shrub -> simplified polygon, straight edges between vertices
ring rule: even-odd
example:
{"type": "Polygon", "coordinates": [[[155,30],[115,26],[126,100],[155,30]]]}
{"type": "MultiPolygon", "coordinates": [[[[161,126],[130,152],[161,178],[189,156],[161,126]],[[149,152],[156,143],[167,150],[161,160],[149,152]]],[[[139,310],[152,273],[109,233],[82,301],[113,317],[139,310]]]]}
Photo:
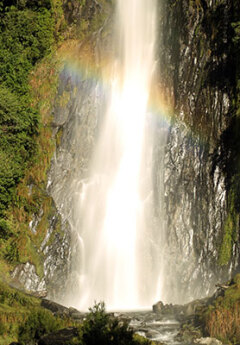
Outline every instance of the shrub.
{"type": "MultiPolygon", "coordinates": [[[[48,54],[54,41],[54,20],[50,0],[33,1],[27,0],[4,0],[0,2],[0,159],[1,163],[0,168],[0,218],[4,218],[4,214],[9,205],[14,198],[16,187],[20,180],[23,176],[26,168],[36,151],[36,140],[33,138],[38,134],[39,124],[39,116],[38,109],[33,107],[31,97],[29,86],[29,74],[38,61],[48,54]]],[[[0,228],[4,237],[7,237],[6,228],[1,221],[0,228]]]]}
{"type": "Polygon", "coordinates": [[[80,344],[85,345],[95,345],[97,340],[97,345],[127,345],[150,344],[149,340],[139,340],[139,338],[134,338],[133,331],[129,328],[127,323],[118,320],[117,318],[113,317],[105,312],[105,306],[103,302],[95,304],[93,308],[89,308],[90,312],[87,317],[80,329],[80,337],[81,341],[80,344]]]}
{"type": "Polygon", "coordinates": [[[38,117],[35,110],[22,103],[23,101],[20,97],[14,94],[4,87],[0,87],[0,158],[1,162],[0,169],[0,217],[12,199],[16,185],[22,177],[27,163],[35,150],[35,144],[32,135],[37,134],[38,122],[38,117]]]}
{"type": "Polygon", "coordinates": [[[1,219],[0,217],[0,238],[7,239],[12,233],[11,229],[8,223],[5,219],[1,219]]]}
{"type": "Polygon", "coordinates": [[[4,335],[4,333],[5,333],[7,329],[6,330],[6,326],[1,320],[0,323],[0,336],[4,335]]]}
{"type": "Polygon", "coordinates": [[[34,340],[38,340],[42,336],[48,333],[50,333],[59,329],[63,327],[63,322],[62,320],[58,318],[53,316],[50,311],[44,310],[38,310],[31,312],[31,313],[25,322],[21,325],[20,325],[18,333],[18,341],[23,345],[34,340]]]}

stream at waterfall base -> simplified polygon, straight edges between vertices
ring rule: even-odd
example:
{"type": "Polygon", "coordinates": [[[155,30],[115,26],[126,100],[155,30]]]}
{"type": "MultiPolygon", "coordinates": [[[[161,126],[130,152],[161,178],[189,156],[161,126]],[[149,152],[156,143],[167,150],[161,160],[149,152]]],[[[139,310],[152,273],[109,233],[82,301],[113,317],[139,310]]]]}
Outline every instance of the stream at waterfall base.
{"type": "Polygon", "coordinates": [[[133,329],[135,333],[145,337],[150,340],[168,345],[185,345],[184,343],[176,341],[175,338],[177,335],[180,328],[180,324],[177,320],[171,319],[164,319],[157,314],[149,310],[150,311],[140,311],[122,312],[114,313],[115,316],[121,319],[126,320],[131,320],[129,326],[133,329]]]}

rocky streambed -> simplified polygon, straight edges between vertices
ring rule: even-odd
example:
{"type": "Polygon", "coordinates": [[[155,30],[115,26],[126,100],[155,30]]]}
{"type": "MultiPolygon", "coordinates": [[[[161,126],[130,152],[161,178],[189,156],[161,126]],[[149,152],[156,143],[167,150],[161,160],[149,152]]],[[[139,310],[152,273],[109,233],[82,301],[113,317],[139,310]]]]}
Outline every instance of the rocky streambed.
{"type": "Polygon", "coordinates": [[[154,312],[150,311],[138,311],[136,312],[130,312],[122,313],[121,315],[115,314],[119,317],[124,317],[129,320],[129,325],[134,331],[136,333],[150,340],[161,343],[168,344],[180,344],[176,339],[178,333],[180,328],[180,323],[173,318],[169,319],[160,317],[154,312]]]}
{"type": "MultiPolygon", "coordinates": [[[[80,345],[85,335],[90,336],[93,342],[83,342],[83,344],[95,344],[95,340],[107,332],[110,339],[117,334],[118,340],[109,343],[118,344],[119,334],[128,340],[127,344],[135,344],[130,329],[136,334],[136,344],[149,344],[144,338],[154,342],[151,344],[180,345],[216,345],[229,344],[240,345],[240,274],[238,274],[226,284],[219,285],[213,296],[207,298],[199,299],[183,305],[165,304],[160,301],[153,305],[152,309],[136,311],[112,312],[105,312],[104,303],[98,303],[90,309],[90,313],[82,312],[72,307],[68,308],[45,298],[32,297],[7,286],[2,286],[2,299],[8,309],[12,304],[13,295],[26,319],[25,324],[34,328],[38,331],[29,335],[30,342],[23,342],[21,335],[25,335],[25,331],[29,333],[29,329],[23,325],[19,328],[21,332],[11,337],[18,340],[20,344],[31,345],[68,345],[73,342],[80,345]],[[55,329],[50,329],[46,323],[46,317],[53,323],[59,323],[55,329]],[[39,326],[33,315],[37,317],[45,328],[39,333],[39,326]],[[29,306],[30,310],[26,311],[24,307],[29,306]],[[223,339],[223,343],[215,338],[223,339]],[[137,335],[142,336],[139,340],[137,335]],[[129,342],[129,335],[132,340],[129,342]]],[[[109,344],[105,337],[99,344],[109,344]]],[[[125,345],[124,338],[120,338],[120,343],[125,345]]],[[[6,309],[5,314],[9,317],[6,309]]],[[[2,344],[10,344],[6,342],[2,344]]]]}
{"type": "MultiPolygon", "coordinates": [[[[118,312],[111,313],[112,316],[117,318],[121,322],[127,322],[130,328],[137,334],[155,343],[153,344],[174,345],[192,345],[196,344],[203,345],[223,345],[220,341],[216,339],[208,337],[202,337],[200,331],[196,329],[184,329],[183,324],[190,319],[185,316],[181,315],[181,320],[180,322],[178,313],[174,319],[174,315],[166,315],[164,316],[160,313],[149,310],[144,311],[118,312]]],[[[38,345],[63,345],[74,337],[77,331],[76,327],[65,329],[45,336],[39,341],[38,345]]],[[[86,314],[80,312],[73,308],[66,308],[47,300],[43,300],[42,306],[44,306],[50,310],[55,311],[55,315],[62,315],[68,316],[80,323],[85,319],[86,314]]]]}
{"type": "MultiPolygon", "coordinates": [[[[152,310],[129,311],[115,312],[110,313],[111,317],[116,318],[121,323],[125,322],[135,333],[157,344],[174,345],[192,345],[196,344],[209,345],[220,345],[223,343],[214,338],[207,337],[203,337],[202,327],[198,323],[199,313],[225,292],[221,286],[212,297],[193,301],[184,305],[180,305],[164,304],[160,301],[153,305],[152,310]]],[[[88,313],[83,313],[74,308],[68,308],[46,299],[43,299],[41,305],[52,312],[57,316],[64,317],[69,317],[78,323],[82,323],[86,317],[88,313]]],[[[66,340],[74,336],[76,332],[76,328],[69,328],[43,337],[39,343],[42,345],[49,345],[54,343],[56,345],[64,345],[66,340]]]]}

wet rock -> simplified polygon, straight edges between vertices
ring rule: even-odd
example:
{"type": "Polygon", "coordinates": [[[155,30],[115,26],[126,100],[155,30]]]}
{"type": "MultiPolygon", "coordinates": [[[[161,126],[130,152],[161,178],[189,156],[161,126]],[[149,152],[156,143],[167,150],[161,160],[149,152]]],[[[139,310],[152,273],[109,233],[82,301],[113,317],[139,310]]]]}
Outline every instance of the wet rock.
{"type": "Polygon", "coordinates": [[[174,318],[178,319],[182,317],[182,315],[186,316],[186,307],[184,306],[178,305],[166,304],[164,305],[161,301],[153,305],[153,311],[159,315],[157,316],[161,316],[162,320],[164,318],[174,318]]]}
{"type": "Polygon", "coordinates": [[[49,278],[49,283],[53,282],[51,276],[55,277],[67,287],[60,288],[50,297],[60,301],[64,292],[64,302],[72,304],[74,297],[79,295],[80,287],[77,283],[81,281],[75,277],[79,277],[79,268],[82,264],[82,259],[83,251],[81,239],[78,233],[78,225],[79,220],[76,216],[76,211],[74,205],[78,202],[88,182],[86,177],[88,172],[89,163],[95,143],[97,129],[101,120],[101,114],[104,113],[104,101],[106,96],[100,82],[88,79],[84,74],[78,75],[66,66],[60,75],[59,94],[60,99],[64,92],[68,94],[67,103],[63,106],[60,102],[56,102],[54,113],[54,123],[57,131],[61,129],[62,133],[61,138],[61,142],[53,158],[49,175],[48,192],[52,197],[56,205],[57,211],[61,216],[63,227],[62,229],[66,236],[63,243],[57,239],[50,248],[44,250],[49,251],[48,258],[44,263],[45,273],[49,278]],[[56,275],[54,271],[55,266],[60,268],[56,275]],[[65,272],[61,272],[61,265],[65,265],[65,272]]]}
{"type": "Polygon", "coordinates": [[[35,234],[37,233],[37,227],[41,220],[43,215],[43,211],[41,208],[40,211],[38,214],[33,214],[32,219],[29,224],[29,227],[32,233],[35,234]]]}
{"type": "Polygon", "coordinates": [[[63,317],[68,317],[77,322],[82,322],[86,316],[86,313],[83,313],[72,307],[68,308],[60,304],[55,302],[48,299],[42,299],[41,302],[41,306],[51,311],[53,314],[65,318],[63,317]]]}
{"type": "Polygon", "coordinates": [[[69,25],[74,24],[78,24],[83,20],[87,21],[85,20],[91,21],[94,15],[97,11],[99,12],[101,8],[100,4],[95,0],[86,0],[84,4],[84,5],[80,2],[77,0],[64,0],[63,2],[63,6],[65,18],[67,22],[69,25]]]}
{"type": "Polygon", "coordinates": [[[190,316],[195,314],[198,309],[203,307],[207,305],[209,302],[209,298],[205,298],[203,299],[195,300],[189,303],[184,306],[184,312],[185,316],[190,316]]]}
{"type": "Polygon", "coordinates": [[[80,321],[84,320],[85,316],[86,318],[86,313],[81,312],[78,310],[74,308],[71,307],[67,310],[69,310],[70,317],[73,319],[77,321],[80,321]]]}
{"type": "Polygon", "coordinates": [[[25,263],[27,264],[21,264],[17,265],[11,275],[13,279],[13,285],[17,287],[24,287],[29,293],[33,292],[34,293],[36,292],[40,294],[45,294],[46,292],[46,283],[44,278],[41,279],[36,272],[36,269],[34,265],[29,262],[25,263]]]}
{"type": "Polygon", "coordinates": [[[70,314],[69,310],[68,308],[61,305],[57,303],[47,299],[42,299],[41,304],[41,306],[51,311],[53,314],[58,315],[62,315],[69,316],[70,314]]]}
{"type": "Polygon", "coordinates": [[[71,253],[70,242],[71,244],[70,231],[69,226],[67,222],[61,222],[61,233],[56,232],[56,228],[55,223],[48,231],[53,234],[51,244],[47,240],[43,240],[42,249],[44,256],[44,275],[47,287],[49,292],[48,294],[48,298],[61,301],[60,298],[67,284],[66,277],[68,276],[70,268],[70,257],[71,253]]]}
{"type": "Polygon", "coordinates": [[[46,291],[42,290],[44,291],[36,291],[30,292],[31,295],[35,297],[41,298],[45,298],[47,296],[48,292],[45,290],[46,291]]]}
{"type": "Polygon", "coordinates": [[[164,309],[164,306],[163,302],[160,301],[158,302],[157,303],[153,305],[153,312],[158,313],[162,313],[164,309]]]}
{"type": "Polygon", "coordinates": [[[159,332],[154,330],[148,330],[146,331],[145,329],[145,336],[149,339],[153,339],[157,337],[158,335],[159,337],[159,332]]]}
{"type": "Polygon", "coordinates": [[[224,296],[226,288],[223,289],[222,287],[217,287],[217,288],[213,295],[208,299],[207,304],[212,304],[216,298],[224,296]]]}
{"type": "Polygon", "coordinates": [[[134,332],[152,340],[157,343],[171,344],[175,343],[174,337],[176,336],[178,332],[180,327],[180,323],[173,318],[169,319],[165,317],[163,318],[159,317],[159,314],[152,312],[146,312],[144,313],[127,313],[124,315],[132,317],[130,325],[134,332]]]}
{"type": "Polygon", "coordinates": [[[71,313],[70,316],[73,320],[78,321],[83,321],[86,315],[85,313],[77,312],[73,312],[75,313],[71,313]]]}
{"type": "Polygon", "coordinates": [[[56,332],[54,332],[43,337],[38,341],[38,345],[68,345],[74,338],[78,336],[78,329],[76,328],[65,328],[67,329],[63,329],[56,332]]]}
{"type": "MultiPolygon", "coordinates": [[[[31,294],[37,297],[44,297],[48,296],[49,298],[56,299],[64,288],[66,281],[62,278],[67,276],[69,267],[70,245],[70,240],[69,227],[67,223],[62,223],[61,218],[53,202],[50,211],[52,215],[49,219],[49,227],[47,230],[46,235],[39,248],[39,254],[42,256],[44,273],[44,277],[40,278],[35,267],[32,263],[28,262],[24,264],[20,264],[16,266],[11,275],[13,280],[12,285],[18,288],[22,288],[31,294]],[[61,226],[61,233],[58,231],[61,226]]],[[[43,215],[41,210],[39,217],[43,215]]]]}
{"type": "Polygon", "coordinates": [[[178,333],[175,337],[175,340],[181,343],[183,343],[192,344],[197,338],[201,337],[202,334],[201,331],[190,324],[184,324],[186,325],[182,325],[178,333]]]}
{"type": "Polygon", "coordinates": [[[211,298],[198,299],[184,305],[163,304],[163,302],[159,301],[152,307],[153,311],[154,312],[158,314],[162,319],[165,318],[174,318],[179,321],[188,320],[190,320],[195,315],[196,311],[202,308],[208,304],[213,300],[215,299],[215,297],[211,297],[211,298]]]}
{"type": "Polygon", "coordinates": [[[224,267],[219,267],[219,244],[222,240],[227,212],[227,189],[224,172],[220,163],[220,157],[222,150],[221,139],[228,125],[232,91],[226,70],[231,64],[231,56],[227,42],[231,41],[230,33],[231,29],[231,1],[201,1],[197,7],[196,3],[189,4],[188,0],[180,0],[172,7],[169,2],[162,2],[161,32],[163,36],[159,41],[163,44],[159,47],[160,61],[160,73],[174,105],[175,116],[171,123],[166,149],[164,178],[165,184],[165,201],[166,221],[167,225],[165,255],[167,265],[165,274],[164,299],[176,303],[186,303],[191,300],[212,294],[218,281],[228,279],[239,265],[239,240],[233,245],[229,263],[224,267]],[[219,28],[215,21],[217,17],[218,22],[224,23],[219,28]],[[209,33],[216,29],[215,36],[209,33]],[[228,79],[228,86],[224,87],[227,83],[224,78],[228,79]]]}
{"type": "Polygon", "coordinates": [[[218,340],[214,338],[206,337],[204,338],[200,338],[195,340],[194,342],[195,344],[204,345],[222,345],[223,343],[219,340],[218,340]]]}
{"type": "Polygon", "coordinates": [[[69,309],[70,316],[71,315],[74,313],[78,313],[79,312],[76,308],[71,307],[67,308],[69,309]]]}

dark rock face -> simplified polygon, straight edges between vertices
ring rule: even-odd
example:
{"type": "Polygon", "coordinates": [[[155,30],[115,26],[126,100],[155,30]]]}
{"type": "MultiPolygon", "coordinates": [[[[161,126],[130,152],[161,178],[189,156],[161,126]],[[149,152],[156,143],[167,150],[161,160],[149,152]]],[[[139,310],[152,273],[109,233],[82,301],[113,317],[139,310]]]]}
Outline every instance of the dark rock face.
{"type": "Polygon", "coordinates": [[[57,303],[47,299],[43,299],[41,302],[41,306],[45,308],[46,309],[50,310],[53,314],[68,314],[68,308],[61,305],[57,303]]]}
{"type": "Polygon", "coordinates": [[[153,312],[157,313],[161,313],[163,311],[164,307],[164,306],[163,302],[160,301],[158,302],[157,303],[153,305],[153,312]]]}
{"type": "Polygon", "coordinates": [[[78,329],[76,328],[66,328],[68,329],[63,329],[45,336],[41,338],[38,342],[39,345],[65,345],[70,343],[73,339],[73,338],[78,336],[78,329]]]}
{"type": "Polygon", "coordinates": [[[227,213],[228,192],[225,175],[220,160],[222,145],[222,137],[229,124],[229,119],[232,109],[231,103],[234,84],[234,63],[231,49],[232,41],[232,2],[228,0],[191,2],[184,0],[163,2],[161,29],[163,35],[161,39],[162,49],[160,58],[162,78],[171,88],[171,93],[174,104],[174,119],[171,124],[166,152],[165,171],[165,202],[167,222],[167,244],[166,257],[167,265],[165,291],[171,291],[165,297],[168,301],[183,302],[212,293],[216,282],[229,278],[239,264],[239,248],[238,239],[233,245],[229,263],[223,267],[219,267],[219,249],[222,242],[227,213]]]}
{"type": "MultiPolygon", "coordinates": [[[[75,200],[79,197],[79,193],[84,186],[84,179],[88,171],[89,162],[96,137],[96,131],[98,126],[98,122],[101,117],[100,114],[104,97],[101,85],[81,75],[77,76],[66,66],[60,76],[59,97],[63,97],[63,93],[67,93],[69,98],[67,105],[61,106],[56,106],[54,113],[55,117],[54,122],[57,131],[62,130],[61,143],[52,162],[51,170],[49,176],[48,190],[55,202],[58,211],[61,215],[63,222],[67,224],[71,234],[71,241],[69,244],[70,251],[70,256],[64,258],[67,262],[69,274],[63,276],[69,292],[77,297],[78,291],[79,267],[82,263],[81,261],[82,253],[81,242],[78,235],[77,226],[78,217],[77,216],[78,210],[74,208],[75,200]],[[76,185],[81,181],[81,186],[76,185]]],[[[60,294],[65,294],[65,284],[60,294]]]]}
{"type": "Polygon", "coordinates": [[[12,283],[15,287],[23,288],[30,293],[40,297],[44,297],[47,295],[54,299],[60,294],[66,283],[64,277],[68,276],[70,249],[70,234],[68,222],[62,222],[61,217],[54,205],[52,205],[51,216],[49,219],[49,225],[45,237],[42,242],[39,249],[43,257],[43,276],[41,277],[38,275],[36,267],[29,262],[17,265],[11,275],[13,280],[12,283]]]}
{"type": "Polygon", "coordinates": [[[67,22],[70,25],[74,23],[78,25],[80,24],[82,20],[86,20],[91,21],[91,20],[95,13],[101,9],[101,7],[99,3],[95,0],[87,0],[84,2],[82,2],[78,0],[64,0],[63,5],[64,15],[67,22]]]}
{"type": "Polygon", "coordinates": [[[66,307],[51,300],[47,299],[42,299],[41,302],[41,306],[46,309],[51,311],[54,315],[59,316],[63,318],[67,318],[66,317],[70,318],[76,322],[81,322],[84,318],[86,314],[84,313],[82,313],[76,309],[71,307],[69,308],[66,307]]]}

